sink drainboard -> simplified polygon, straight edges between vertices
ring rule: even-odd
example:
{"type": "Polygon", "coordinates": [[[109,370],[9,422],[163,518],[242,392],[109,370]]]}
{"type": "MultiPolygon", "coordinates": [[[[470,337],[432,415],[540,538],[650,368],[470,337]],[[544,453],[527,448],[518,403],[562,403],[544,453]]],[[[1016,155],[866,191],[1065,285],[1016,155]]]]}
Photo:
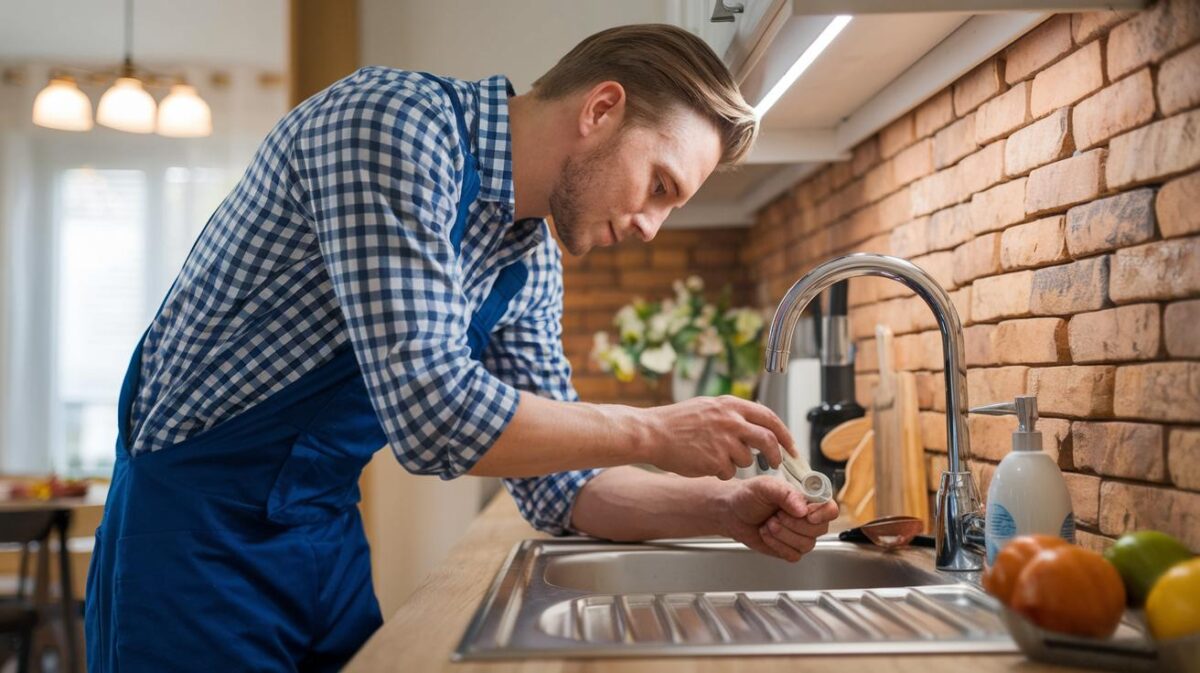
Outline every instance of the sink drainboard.
{"type": "Polygon", "coordinates": [[[910,548],[893,554],[823,539],[811,554],[791,567],[764,566],[762,557],[729,540],[674,541],[637,545],[621,545],[576,538],[519,542],[501,568],[452,657],[457,660],[728,655],[939,653],[1003,653],[1019,651],[1001,618],[999,605],[976,586],[977,577],[932,571],[932,553],[910,548]],[[845,588],[847,573],[862,580],[861,588],[845,588]],[[779,590],[764,590],[762,577],[772,577],[779,590]],[[676,587],[655,592],[643,588],[648,584],[676,587]],[[579,563],[600,563],[581,573],[579,563]],[[894,579],[903,577],[912,585],[896,586],[894,579]],[[697,577],[698,586],[687,586],[690,577],[697,577]],[[833,567],[849,569],[835,574],[833,567]]]}
{"type": "Polygon", "coordinates": [[[671,645],[676,646],[780,645],[788,650],[815,653],[845,652],[852,642],[858,652],[865,646],[891,652],[953,651],[945,646],[947,640],[962,640],[965,650],[978,651],[981,642],[992,641],[1001,651],[1014,649],[1006,628],[991,602],[974,588],[958,586],[824,592],[651,594],[585,596],[553,605],[542,613],[538,625],[545,634],[595,646],[671,645]]]}

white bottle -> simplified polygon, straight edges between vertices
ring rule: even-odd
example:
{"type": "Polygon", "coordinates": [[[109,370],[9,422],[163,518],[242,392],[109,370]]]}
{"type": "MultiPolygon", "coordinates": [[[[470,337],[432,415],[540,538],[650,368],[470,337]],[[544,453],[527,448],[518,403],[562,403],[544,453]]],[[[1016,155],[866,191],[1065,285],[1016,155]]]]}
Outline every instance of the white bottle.
{"type": "Polygon", "coordinates": [[[1012,451],[1001,461],[994,474],[988,491],[985,536],[988,565],[992,564],[998,551],[1013,537],[1029,534],[1054,535],[1074,543],[1074,518],[1070,496],[1060,469],[1050,456],[1042,451],[1042,435],[1035,427],[1038,416],[1035,396],[1017,396],[1013,402],[996,404],[970,409],[974,413],[997,415],[1017,415],[1018,427],[1012,436],[1012,451]]]}

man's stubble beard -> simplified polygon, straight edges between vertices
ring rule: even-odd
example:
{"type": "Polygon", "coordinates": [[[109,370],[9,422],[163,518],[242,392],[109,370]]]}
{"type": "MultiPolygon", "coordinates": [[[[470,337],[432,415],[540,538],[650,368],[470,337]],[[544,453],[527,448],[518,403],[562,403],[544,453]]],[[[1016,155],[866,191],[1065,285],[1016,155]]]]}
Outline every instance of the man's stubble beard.
{"type": "Polygon", "coordinates": [[[588,237],[581,219],[583,196],[586,190],[594,185],[595,178],[605,160],[615,152],[615,145],[596,149],[578,160],[569,156],[564,163],[560,178],[552,190],[549,199],[550,212],[559,239],[570,254],[577,256],[585,254],[595,244],[588,237]]]}

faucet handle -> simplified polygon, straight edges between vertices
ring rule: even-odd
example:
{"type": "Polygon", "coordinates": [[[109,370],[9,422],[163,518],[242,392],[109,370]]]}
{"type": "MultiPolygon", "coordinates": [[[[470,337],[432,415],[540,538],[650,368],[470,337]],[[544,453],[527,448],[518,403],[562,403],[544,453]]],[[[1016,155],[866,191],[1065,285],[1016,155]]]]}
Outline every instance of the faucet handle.
{"type": "Polygon", "coordinates": [[[1037,396],[1027,395],[1015,396],[1013,401],[980,406],[968,410],[972,413],[991,415],[1017,415],[1019,425],[1018,432],[1033,432],[1038,418],[1037,403],[1037,396]]]}

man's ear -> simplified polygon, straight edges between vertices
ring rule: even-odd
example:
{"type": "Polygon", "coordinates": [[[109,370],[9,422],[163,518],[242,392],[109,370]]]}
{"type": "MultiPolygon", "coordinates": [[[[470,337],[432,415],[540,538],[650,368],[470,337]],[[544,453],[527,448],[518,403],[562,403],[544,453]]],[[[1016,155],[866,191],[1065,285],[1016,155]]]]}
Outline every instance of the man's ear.
{"type": "Polygon", "coordinates": [[[595,85],[583,96],[583,104],[578,121],[578,129],[581,136],[587,137],[598,132],[613,131],[621,126],[626,112],[626,97],[624,87],[616,81],[605,81],[595,85]]]}

